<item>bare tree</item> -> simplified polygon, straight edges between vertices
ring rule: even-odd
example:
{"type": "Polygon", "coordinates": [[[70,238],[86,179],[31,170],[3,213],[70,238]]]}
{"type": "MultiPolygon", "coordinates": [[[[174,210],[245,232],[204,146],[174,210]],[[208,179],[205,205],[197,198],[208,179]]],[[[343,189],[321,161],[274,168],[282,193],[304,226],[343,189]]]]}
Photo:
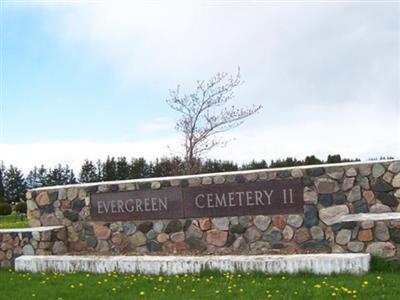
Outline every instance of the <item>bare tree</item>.
{"type": "Polygon", "coordinates": [[[214,147],[226,145],[227,141],[216,135],[220,133],[225,132],[242,124],[245,119],[259,111],[262,107],[261,105],[248,108],[237,108],[233,105],[228,106],[228,102],[234,97],[234,89],[243,83],[240,74],[240,68],[235,77],[223,72],[217,74],[206,81],[197,81],[197,86],[195,92],[191,94],[180,96],[180,86],[170,92],[170,98],[166,100],[170,107],[181,114],[181,118],[176,122],[176,129],[183,134],[184,138],[185,160],[187,173],[195,173],[200,159],[203,155],[214,147]]]}

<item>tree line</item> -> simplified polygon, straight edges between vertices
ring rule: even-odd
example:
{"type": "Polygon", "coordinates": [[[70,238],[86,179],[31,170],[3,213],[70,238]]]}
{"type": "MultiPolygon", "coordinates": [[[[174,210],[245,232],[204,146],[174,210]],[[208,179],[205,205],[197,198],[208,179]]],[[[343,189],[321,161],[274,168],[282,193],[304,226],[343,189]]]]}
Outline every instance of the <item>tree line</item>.
{"type": "MultiPolygon", "coordinates": [[[[65,185],[69,184],[121,180],[182,175],[187,174],[184,158],[176,157],[166,157],[152,161],[147,160],[143,158],[134,158],[129,160],[125,157],[109,157],[104,161],[99,160],[95,162],[90,160],[85,160],[81,167],[78,175],[67,165],[63,165],[59,164],[52,168],[46,168],[45,166],[35,167],[31,170],[25,176],[21,170],[11,164],[7,169],[4,164],[0,162],[0,202],[16,203],[25,200],[25,194],[27,190],[44,186],[65,185]]],[[[239,164],[232,161],[211,159],[199,160],[196,163],[196,171],[190,174],[211,173],[268,168],[284,167],[331,163],[359,161],[359,158],[351,159],[343,158],[337,154],[328,156],[326,160],[322,160],[313,155],[308,156],[301,160],[292,157],[288,157],[283,159],[271,160],[268,164],[266,160],[253,160],[247,163],[239,164]]],[[[390,159],[391,157],[381,157],[378,159],[390,159]]]]}

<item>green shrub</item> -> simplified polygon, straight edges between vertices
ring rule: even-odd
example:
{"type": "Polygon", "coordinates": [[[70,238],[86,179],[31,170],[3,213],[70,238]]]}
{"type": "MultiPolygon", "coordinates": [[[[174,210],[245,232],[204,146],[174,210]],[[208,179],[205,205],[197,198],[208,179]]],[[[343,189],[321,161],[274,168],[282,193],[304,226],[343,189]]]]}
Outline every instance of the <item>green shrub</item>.
{"type": "Polygon", "coordinates": [[[17,203],[15,207],[15,211],[18,213],[25,213],[26,215],[27,210],[27,206],[26,202],[21,202],[17,203]]]}
{"type": "Polygon", "coordinates": [[[0,215],[10,215],[12,211],[12,208],[10,204],[6,203],[0,203],[0,215]]]}

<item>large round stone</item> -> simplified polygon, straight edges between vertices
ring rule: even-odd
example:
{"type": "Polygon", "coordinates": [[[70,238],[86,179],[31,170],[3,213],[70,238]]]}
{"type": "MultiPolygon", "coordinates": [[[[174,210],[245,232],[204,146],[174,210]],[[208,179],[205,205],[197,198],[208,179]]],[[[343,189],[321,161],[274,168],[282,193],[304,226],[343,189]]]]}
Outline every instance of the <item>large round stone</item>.
{"type": "Polygon", "coordinates": [[[385,169],[381,164],[377,164],[377,163],[373,165],[372,170],[372,176],[376,178],[377,178],[381,176],[385,173],[385,169]]]}
{"type": "Polygon", "coordinates": [[[364,247],[364,243],[359,241],[350,241],[347,245],[348,250],[352,252],[359,253],[357,252],[362,252],[362,251],[364,247]]]}
{"type": "Polygon", "coordinates": [[[257,227],[253,226],[247,229],[244,235],[244,236],[249,243],[255,242],[256,241],[260,239],[262,235],[262,233],[257,227]]]}
{"type": "Polygon", "coordinates": [[[396,253],[396,248],[392,243],[388,242],[376,242],[369,244],[366,249],[366,252],[369,253],[373,255],[379,256],[387,258],[388,257],[393,257],[396,253]]]}
{"type": "Polygon", "coordinates": [[[303,223],[303,217],[300,215],[289,215],[287,218],[287,224],[288,224],[296,228],[300,228],[303,223]]]}
{"type": "Polygon", "coordinates": [[[312,238],[311,237],[311,236],[308,229],[303,227],[297,230],[294,235],[294,240],[298,243],[300,244],[312,238]]]}
{"type": "Polygon", "coordinates": [[[145,234],[140,231],[138,231],[131,236],[129,238],[130,247],[133,248],[134,248],[145,245],[147,240],[145,234]]]}
{"type": "Polygon", "coordinates": [[[170,234],[171,233],[178,232],[182,230],[182,225],[180,221],[178,220],[171,220],[166,227],[165,232],[166,233],[170,234]]]}
{"type": "Polygon", "coordinates": [[[215,228],[219,230],[228,230],[229,228],[229,218],[227,217],[222,217],[220,218],[213,218],[211,221],[215,228]]]}
{"type": "Polygon", "coordinates": [[[345,245],[350,241],[351,237],[351,230],[347,229],[343,229],[339,231],[336,236],[336,243],[340,245],[345,245]]]}
{"type": "Polygon", "coordinates": [[[349,212],[349,208],[345,205],[339,205],[335,206],[324,208],[319,211],[319,217],[323,223],[324,222],[328,226],[333,224],[337,222],[338,218],[342,216],[347,215],[349,212]]]}
{"type": "Polygon", "coordinates": [[[49,204],[50,200],[49,196],[47,192],[42,192],[38,194],[36,198],[36,201],[39,206],[44,206],[49,204]]]}
{"type": "Polygon", "coordinates": [[[375,234],[375,238],[380,241],[388,241],[390,238],[389,230],[385,223],[386,222],[377,222],[375,228],[374,232],[375,234]]]}
{"type": "Polygon", "coordinates": [[[271,222],[271,218],[269,216],[259,215],[255,217],[253,222],[254,224],[259,230],[263,231],[267,230],[271,222]]]}
{"type": "Polygon", "coordinates": [[[311,227],[318,224],[319,220],[318,219],[318,212],[316,207],[315,206],[311,206],[308,205],[304,206],[304,223],[306,227],[311,227]]]}
{"type": "Polygon", "coordinates": [[[318,193],[323,194],[331,194],[336,192],[339,191],[339,186],[337,182],[333,180],[325,178],[318,178],[315,183],[317,188],[318,193]]]}
{"type": "Polygon", "coordinates": [[[94,227],[94,233],[97,239],[102,240],[108,240],[111,236],[111,231],[109,227],[103,225],[95,224],[94,227]]]}
{"type": "Polygon", "coordinates": [[[222,231],[213,229],[208,231],[207,230],[206,240],[208,244],[214,245],[220,247],[224,246],[227,241],[228,236],[228,232],[226,231],[222,231]]]}

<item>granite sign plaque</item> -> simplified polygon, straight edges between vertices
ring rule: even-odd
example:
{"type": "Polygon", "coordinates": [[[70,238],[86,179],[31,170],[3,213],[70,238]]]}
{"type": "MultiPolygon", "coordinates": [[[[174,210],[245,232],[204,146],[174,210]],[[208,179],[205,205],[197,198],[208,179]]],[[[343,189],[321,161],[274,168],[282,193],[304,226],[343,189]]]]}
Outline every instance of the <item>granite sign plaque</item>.
{"type": "Polygon", "coordinates": [[[150,190],[91,194],[91,216],[93,221],[115,221],[171,219],[206,217],[216,217],[245,215],[302,213],[304,204],[303,197],[303,187],[301,179],[291,179],[287,180],[280,180],[225,184],[204,185],[196,187],[170,187],[157,190],[150,190]]]}

